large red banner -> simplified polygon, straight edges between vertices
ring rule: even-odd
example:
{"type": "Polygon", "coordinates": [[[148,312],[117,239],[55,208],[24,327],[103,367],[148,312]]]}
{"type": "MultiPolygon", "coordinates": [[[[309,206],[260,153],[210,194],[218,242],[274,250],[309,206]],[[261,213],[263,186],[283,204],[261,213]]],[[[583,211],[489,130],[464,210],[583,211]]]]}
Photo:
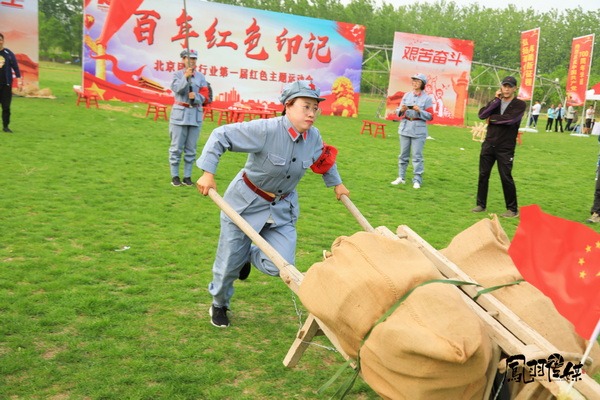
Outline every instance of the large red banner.
{"type": "Polygon", "coordinates": [[[585,93],[587,89],[591,64],[594,40],[594,34],[573,38],[572,46],[572,50],[566,88],[567,99],[566,106],[583,106],[585,103],[585,93]]]}
{"type": "Polygon", "coordinates": [[[412,90],[411,77],[417,73],[426,74],[428,81],[424,91],[431,96],[434,104],[434,117],[432,123],[442,125],[463,125],[468,95],[468,86],[474,46],[473,41],[428,36],[415,34],[395,32],[386,111],[386,119],[396,119],[395,111],[405,93],[412,90]]]}
{"type": "Polygon", "coordinates": [[[327,99],[320,104],[324,114],[357,117],[365,30],[364,26],[253,9],[212,2],[188,0],[186,10],[181,1],[169,2],[162,0],[84,0],[84,88],[94,90],[105,100],[117,100],[135,102],[156,102],[172,105],[173,99],[170,87],[173,72],[183,67],[179,53],[188,46],[199,53],[197,65],[212,87],[214,99],[213,106],[222,108],[234,105],[248,106],[254,108],[281,108],[277,98],[285,84],[298,80],[310,80],[321,89],[321,96],[327,99]]]}
{"type": "Polygon", "coordinates": [[[10,49],[15,55],[23,81],[23,87],[17,87],[18,82],[15,78],[13,81],[13,93],[21,95],[26,95],[37,92],[39,88],[38,78],[39,74],[38,26],[38,0],[0,0],[0,31],[4,36],[4,47],[10,49]]]}
{"type": "Polygon", "coordinates": [[[517,98],[527,101],[532,99],[534,90],[539,41],[540,29],[536,28],[531,30],[525,31],[521,33],[521,83],[517,98]]]}

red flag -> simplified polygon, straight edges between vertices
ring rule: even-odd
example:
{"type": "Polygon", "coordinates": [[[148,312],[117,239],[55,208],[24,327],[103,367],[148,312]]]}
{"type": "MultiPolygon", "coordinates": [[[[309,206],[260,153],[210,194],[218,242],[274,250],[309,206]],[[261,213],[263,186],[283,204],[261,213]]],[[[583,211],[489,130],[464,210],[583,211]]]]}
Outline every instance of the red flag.
{"type": "Polygon", "coordinates": [[[532,284],[550,298],[558,311],[574,325],[576,332],[585,339],[591,339],[596,325],[600,319],[600,235],[585,225],[543,213],[538,205],[532,205],[520,208],[520,222],[509,248],[511,258],[525,280],[532,284]]]}
{"type": "Polygon", "coordinates": [[[110,7],[100,36],[97,42],[106,46],[112,37],[135,12],[144,0],[112,0],[110,3],[110,7]]]}

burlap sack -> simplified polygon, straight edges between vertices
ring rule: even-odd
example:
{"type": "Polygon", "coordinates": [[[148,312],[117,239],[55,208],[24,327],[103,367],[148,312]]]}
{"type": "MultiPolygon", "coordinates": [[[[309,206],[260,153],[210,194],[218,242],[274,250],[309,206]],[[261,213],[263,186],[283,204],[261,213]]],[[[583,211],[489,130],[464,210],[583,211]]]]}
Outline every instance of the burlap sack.
{"type": "MultiPolygon", "coordinates": [[[[484,219],[457,235],[446,249],[440,252],[484,287],[489,287],[509,283],[522,278],[508,253],[510,241],[500,224],[496,216],[491,219],[484,219]]],[[[572,324],[557,312],[550,299],[529,283],[525,282],[503,288],[490,293],[504,304],[526,323],[538,332],[561,351],[583,354],[588,343],[575,332],[572,324]]],[[[593,376],[600,368],[600,347],[596,343],[590,355],[595,361],[591,369],[587,373],[593,376]]]]}
{"type": "Polygon", "coordinates": [[[482,400],[487,382],[485,374],[491,355],[491,343],[479,318],[466,306],[455,288],[442,283],[435,283],[417,288],[408,298],[385,322],[375,328],[361,350],[361,369],[365,380],[382,398],[398,400],[432,400],[465,399],[482,400]]]}
{"type": "MultiPolygon", "coordinates": [[[[365,381],[385,399],[481,399],[486,385],[485,373],[490,359],[491,345],[480,320],[459,296],[456,288],[447,284],[431,284],[416,289],[409,297],[387,320],[376,327],[361,350],[361,368],[365,381]]],[[[310,268],[300,286],[299,297],[308,310],[324,322],[335,335],[344,351],[352,357],[356,357],[363,338],[380,317],[409,290],[427,280],[443,278],[433,264],[413,245],[404,240],[390,239],[376,233],[359,232],[350,237],[339,237],[332,247],[332,256],[310,268]]]]}

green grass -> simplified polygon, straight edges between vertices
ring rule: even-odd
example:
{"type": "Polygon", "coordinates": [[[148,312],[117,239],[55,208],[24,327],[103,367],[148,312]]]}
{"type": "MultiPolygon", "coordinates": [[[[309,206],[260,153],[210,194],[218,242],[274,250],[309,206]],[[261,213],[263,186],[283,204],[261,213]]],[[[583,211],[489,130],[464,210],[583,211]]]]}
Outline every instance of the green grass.
{"type": "MultiPolygon", "coordinates": [[[[101,110],[76,107],[72,85],[79,85],[82,77],[77,67],[43,64],[40,73],[41,88],[50,87],[57,100],[14,98],[11,129],[16,133],[0,137],[0,399],[319,399],[315,391],[336,371],[343,358],[331,351],[312,345],[294,370],[281,365],[300,325],[292,293],[279,279],[260,275],[255,269],[246,283],[236,283],[231,329],[212,328],[206,315],[211,299],[207,291],[219,229],[219,213],[215,204],[190,187],[173,188],[169,183],[168,148],[168,123],[144,118],[146,105],[104,102],[101,110]]],[[[317,124],[327,142],[339,147],[338,166],[353,201],[373,226],[385,226],[393,230],[405,223],[438,249],[446,247],[453,237],[483,217],[469,212],[475,203],[480,143],[471,140],[470,129],[432,126],[425,150],[425,175],[422,189],[414,191],[410,185],[390,186],[396,176],[399,147],[395,123],[387,123],[387,140],[360,135],[361,119],[373,119],[380,99],[362,99],[358,119],[320,116],[317,124]]],[[[575,221],[584,221],[592,204],[598,147],[596,137],[584,138],[552,133],[526,134],[517,150],[514,174],[521,206],[538,203],[545,212],[575,221]]],[[[299,186],[301,216],[298,225],[297,269],[305,272],[339,236],[352,234],[362,229],[319,177],[309,172],[299,186]]],[[[220,194],[243,164],[244,154],[225,154],[216,176],[220,194]]],[[[490,185],[489,212],[505,212],[499,179],[495,170],[490,185]]],[[[352,391],[352,399],[375,399],[379,397],[361,380],[352,391]]],[[[199,144],[200,151],[215,123],[205,121],[199,144]]],[[[501,220],[505,231],[512,237],[519,220],[501,220]]],[[[325,337],[317,342],[329,346],[325,337]]]]}

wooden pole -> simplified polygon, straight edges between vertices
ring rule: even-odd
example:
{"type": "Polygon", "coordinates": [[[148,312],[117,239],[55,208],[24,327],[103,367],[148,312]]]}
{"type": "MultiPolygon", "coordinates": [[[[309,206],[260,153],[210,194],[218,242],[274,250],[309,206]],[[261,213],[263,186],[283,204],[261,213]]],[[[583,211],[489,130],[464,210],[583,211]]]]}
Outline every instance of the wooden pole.
{"type": "Polygon", "coordinates": [[[280,271],[280,277],[290,288],[293,292],[297,294],[304,276],[295,266],[287,262],[253,227],[238,213],[217,193],[217,191],[211,188],[208,195],[221,209],[267,256],[276,266],[280,271]]]}
{"type": "Polygon", "coordinates": [[[353,216],[354,216],[363,229],[368,232],[373,232],[374,229],[367,220],[361,213],[350,199],[350,198],[345,195],[342,195],[341,200],[342,202],[353,216]]]}

